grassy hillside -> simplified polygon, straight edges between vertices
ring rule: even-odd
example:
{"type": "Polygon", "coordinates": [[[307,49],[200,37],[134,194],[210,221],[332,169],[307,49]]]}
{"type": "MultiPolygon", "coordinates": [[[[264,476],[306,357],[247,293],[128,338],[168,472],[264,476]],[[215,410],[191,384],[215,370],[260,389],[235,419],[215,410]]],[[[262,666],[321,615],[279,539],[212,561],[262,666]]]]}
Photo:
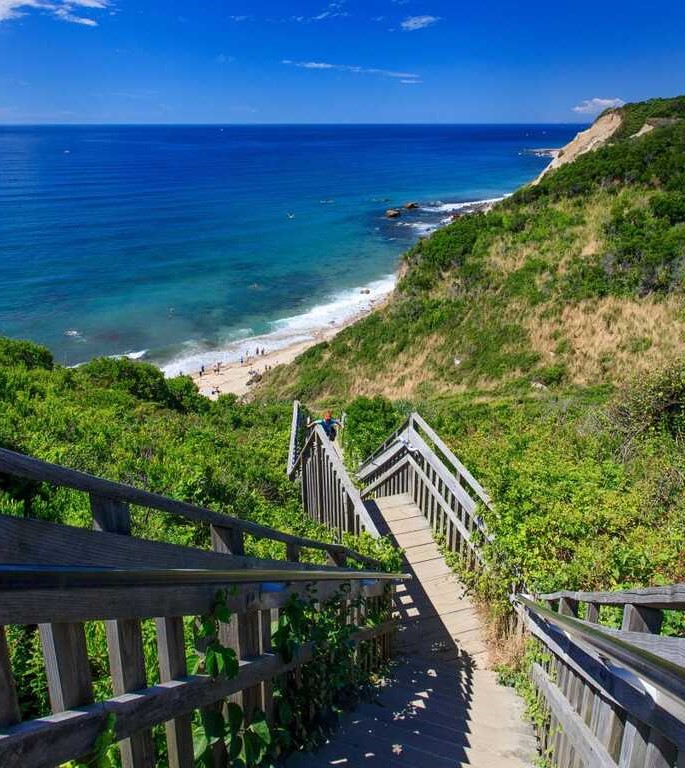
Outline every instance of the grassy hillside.
{"type": "Polygon", "coordinates": [[[488,213],[464,217],[422,241],[406,254],[397,291],[387,306],[302,356],[291,366],[275,371],[260,394],[265,401],[297,395],[313,404],[345,407],[351,415],[347,438],[356,459],[364,452],[371,436],[397,423],[412,406],[420,410],[490,491],[496,510],[485,517],[497,540],[492,556],[495,579],[477,586],[503,608],[511,580],[523,578],[532,589],[611,588],[685,580],[685,454],[681,445],[685,431],[685,121],[662,121],[640,138],[631,138],[649,118],[685,118],[685,97],[624,106],[621,126],[608,145],[546,175],[538,185],[523,188],[488,213]]]}
{"type": "Polygon", "coordinates": [[[683,285],[685,262],[685,126],[685,122],[659,127],[641,138],[618,141],[546,175],[538,186],[526,187],[485,214],[465,216],[416,245],[404,258],[403,276],[389,305],[302,356],[294,365],[274,372],[264,393],[279,397],[297,395],[311,400],[348,398],[359,394],[383,393],[393,398],[416,398],[476,388],[491,390],[510,384],[529,388],[533,381],[549,386],[584,385],[623,381],[637,371],[648,371],[682,353],[685,348],[683,285]]]}

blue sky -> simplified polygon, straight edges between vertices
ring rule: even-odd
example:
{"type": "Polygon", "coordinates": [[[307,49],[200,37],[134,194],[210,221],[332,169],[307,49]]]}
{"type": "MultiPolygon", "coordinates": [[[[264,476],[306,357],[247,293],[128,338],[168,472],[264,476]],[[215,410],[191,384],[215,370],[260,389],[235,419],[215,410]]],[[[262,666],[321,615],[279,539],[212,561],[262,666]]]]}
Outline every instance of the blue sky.
{"type": "Polygon", "coordinates": [[[309,0],[224,0],[0,0],[0,123],[106,122],[162,123],[413,122],[587,122],[606,104],[685,92],[685,3],[664,0],[647,7],[643,2],[607,0],[591,4],[495,0],[309,0]]]}

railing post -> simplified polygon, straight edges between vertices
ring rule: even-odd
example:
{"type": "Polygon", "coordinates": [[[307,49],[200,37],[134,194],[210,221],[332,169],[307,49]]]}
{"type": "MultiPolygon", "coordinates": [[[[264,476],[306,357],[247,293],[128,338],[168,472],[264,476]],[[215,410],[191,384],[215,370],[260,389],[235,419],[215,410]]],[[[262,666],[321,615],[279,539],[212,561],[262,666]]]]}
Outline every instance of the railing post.
{"type": "Polygon", "coordinates": [[[630,631],[659,634],[663,620],[663,611],[631,604],[625,604],[622,625],[622,631],[630,631]]]}
{"type": "MultiPolygon", "coordinates": [[[[622,743],[619,763],[622,768],[640,768],[647,765],[651,767],[666,766],[673,764],[664,760],[664,753],[667,747],[658,731],[649,728],[632,716],[627,717],[622,743]]],[[[655,634],[659,634],[663,620],[663,611],[656,609],[648,608],[632,604],[625,604],[621,630],[655,634]]]]}
{"type": "Polygon", "coordinates": [[[91,703],[93,699],[92,681],[87,651],[85,631],[82,623],[57,623],[53,624],[39,624],[39,630],[42,644],[52,711],[56,713],[91,703]]]}
{"type": "MultiPolygon", "coordinates": [[[[144,659],[142,633],[140,621],[135,619],[123,619],[105,621],[112,682],[114,695],[121,695],[145,687],[147,683],[144,659]]],[[[90,493],[90,504],[93,517],[93,526],[95,530],[123,535],[131,535],[131,518],[127,503],[90,493]]],[[[154,768],[156,763],[151,732],[150,730],[137,733],[119,743],[123,768],[154,768]]]]}
{"type": "MultiPolygon", "coordinates": [[[[161,682],[179,679],[187,674],[183,621],[182,617],[162,617],[156,619],[160,676],[161,682]]],[[[194,764],[193,740],[192,735],[192,716],[187,713],[165,723],[169,768],[191,768],[194,764]]]]}
{"type": "Polygon", "coordinates": [[[20,721],[20,713],[18,704],[14,679],[10,665],[8,647],[4,627],[0,625],[0,730],[4,727],[14,725],[20,721]]]}

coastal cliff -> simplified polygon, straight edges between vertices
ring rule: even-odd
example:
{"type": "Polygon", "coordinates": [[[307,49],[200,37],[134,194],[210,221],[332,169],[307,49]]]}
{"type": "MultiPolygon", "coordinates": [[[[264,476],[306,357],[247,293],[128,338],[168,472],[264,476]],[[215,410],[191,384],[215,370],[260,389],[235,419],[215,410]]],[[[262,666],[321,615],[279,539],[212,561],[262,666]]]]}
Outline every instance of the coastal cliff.
{"type": "Polygon", "coordinates": [[[683,298],[685,263],[685,122],[685,97],[627,105],[601,115],[590,129],[578,135],[535,183],[522,188],[488,212],[463,217],[420,242],[405,255],[396,292],[387,306],[342,332],[334,340],[311,349],[290,366],[273,372],[262,389],[265,396],[298,396],[318,399],[382,393],[394,399],[478,390],[496,391],[503,386],[520,388],[611,385],[670,362],[685,352],[685,306],[683,298]],[[634,136],[649,119],[653,130],[634,136]]]}

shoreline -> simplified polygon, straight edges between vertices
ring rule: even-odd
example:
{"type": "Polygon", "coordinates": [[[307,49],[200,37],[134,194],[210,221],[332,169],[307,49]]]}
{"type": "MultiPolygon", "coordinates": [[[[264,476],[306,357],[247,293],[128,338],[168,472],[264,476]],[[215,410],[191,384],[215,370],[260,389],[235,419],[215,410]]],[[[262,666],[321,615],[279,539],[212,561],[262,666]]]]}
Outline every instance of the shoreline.
{"type": "MultiPolygon", "coordinates": [[[[402,273],[401,257],[387,289],[379,295],[372,287],[354,289],[360,295],[374,295],[365,307],[356,311],[339,322],[333,321],[323,326],[305,328],[301,334],[293,336],[293,340],[275,349],[269,349],[269,343],[280,340],[277,333],[243,339],[239,345],[250,350],[249,354],[243,353],[238,360],[226,360],[226,352],[217,352],[217,361],[205,365],[203,374],[198,368],[189,374],[203,396],[214,399],[223,394],[232,394],[243,398],[257,387],[265,374],[275,367],[293,362],[297,357],[315,345],[330,340],[343,330],[387,304],[402,273]]],[[[506,198],[509,194],[495,198],[455,203],[442,203],[421,209],[442,213],[443,217],[421,236],[426,237],[463,216],[488,212],[497,203],[506,198]]],[[[209,359],[210,352],[202,356],[209,359]]]]}
{"type": "MultiPolygon", "coordinates": [[[[214,400],[221,394],[233,394],[242,398],[249,394],[260,381],[265,373],[275,367],[291,363],[300,355],[315,345],[332,339],[341,331],[385,305],[394,291],[395,282],[386,295],[376,299],[371,299],[368,306],[347,318],[343,322],[311,331],[311,336],[291,343],[277,349],[269,350],[267,346],[263,346],[265,337],[261,337],[262,341],[253,348],[255,353],[258,349],[260,353],[243,357],[243,362],[223,362],[219,360],[214,364],[219,366],[218,371],[211,365],[202,376],[198,370],[190,374],[193,381],[202,395],[214,400]]],[[[394,276],[399,274],[400,266],[394,276]]]]}

